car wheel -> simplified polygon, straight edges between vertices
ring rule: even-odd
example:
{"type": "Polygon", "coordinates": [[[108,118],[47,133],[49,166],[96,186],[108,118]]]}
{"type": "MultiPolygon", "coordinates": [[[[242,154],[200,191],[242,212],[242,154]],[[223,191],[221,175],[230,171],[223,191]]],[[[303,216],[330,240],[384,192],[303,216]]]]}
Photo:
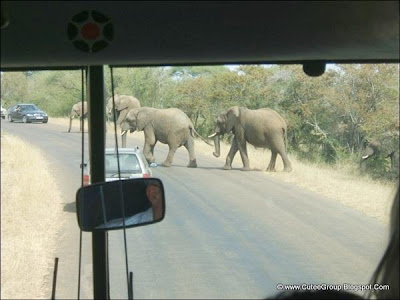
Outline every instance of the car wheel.
{"type": "Polygon", "coordinates": [[[23,116],[22,121],[23,123],[27,123],[27,117],[25,116],[23,116]]]}
{"type": "Polygon", "coordinates": [[[48,121],[49,120],[44,120],[43,123],[47,123],[48,121]]]}

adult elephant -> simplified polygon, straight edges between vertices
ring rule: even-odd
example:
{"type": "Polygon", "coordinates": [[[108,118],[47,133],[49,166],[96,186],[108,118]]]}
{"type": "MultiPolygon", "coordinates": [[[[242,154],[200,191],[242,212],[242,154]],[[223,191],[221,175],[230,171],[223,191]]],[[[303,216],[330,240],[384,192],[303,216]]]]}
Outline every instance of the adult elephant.
{"type": "Polygon", "coordinates": [[[376,156],[380,156],[386,158],[390,157],[391,165],[391,170],[397,169],[399,165],[399,138],[398,134],[396,135],[387,135],[381,139],[375,139],[369,142],[362,152],[361,160],[360,162],[362,171],[366,169],[366,161],[372,157],[376,156]]]}
{"type": "Polygon", "coordinates": [[[82,131],[82,121],[85,116],[86,118],[87,112],[87,101],[84,101],[82,107],[82,102],[79,102],[73,105],[69,116],[69,127],[68,132],[72,131],[71,130],[72,123],[72,119],[77,118],[79,117],[80,121],[80,131],[82,131]]]}
{"type": "Polygon", "coordinates": [[[155,144],[159,141],[169,146],[169,153],[162,165],[166,167],[171,166],[176,150],[183,145],[189,153],[189,163],[186,167],[196,168],[197,164],[195,155],[194,142],[194,133],[209,143],[196,132],[192,123],[188,116],[182,111],[176,108],[159,109],[148,107],[142,107],[137,109],[133,109],[129,111],[125,119],[121,124],[121,129],[123,130],[123,134],[130,130],[130,132],[137,131],[144,131],[145,140],[143,153],[149,163],[155,162],[154,153],[155,144]]]}
{"type": "MultiPolygon", "coordinates": [[[[121,124],[125,119],[128,113],[131,109],[140,108],[141,106],[140,101],[133,96],[123,95],[114,95],[115,106],[115,110],[117,118],[117,122],[116,120],[117,125],[121,126],[121,124]]],[[[107,107],[107,116],[109,120],[113,118],[113,102],[111,97],[108,102],[107,107]]],[[[127,131],[123,131],[125,132],[121,135],[122,143],[122,147],[125,148],[126,146],[126,135],[127,131]]],[[[121,131],[122,133],[122,128],[121,131]]]]}
{"type": "Polygon", "coordinates": [[[272,154],[270,162],[267,171],[275,171],[275,166],[277,154],[281,156],[284,166],[284,171],[289,172],[293,169],[287,155],[287,126],[285,120],[275,111],[271,109],[265,108],[255,110],[251,110],[244,107],[235,106],[222,113],[217,117],[215,131],[209,138],[214,138],[215,151],[213,156],[220,157],[220,136],[231,132],[235,135],[223,169],[228,170],[232,170],[232,162],[237,151],[240,151],[243,164],[242,170],[250,170],[248,154],[247,153],[247,142],[259,148],[267,148],[271,150],[272,154]]]}

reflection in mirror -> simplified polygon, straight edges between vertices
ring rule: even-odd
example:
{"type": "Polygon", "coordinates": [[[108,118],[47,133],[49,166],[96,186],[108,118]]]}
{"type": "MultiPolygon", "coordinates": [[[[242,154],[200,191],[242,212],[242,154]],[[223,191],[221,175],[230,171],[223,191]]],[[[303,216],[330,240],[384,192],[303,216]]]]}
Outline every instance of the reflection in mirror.
{"type": "Polygon", "coordinates": [[[141,178],[135,179],[121,180],[94,184],[87,186],[81,187],[77,192],[76,200],[78,224],[83,231],[100,231],[123,228],[125,221],[125,227],[128,228],[146,224],[150,224],[158,222],[164,218],[165,212],[165,199],[163,186],[161,180],[154,178],[141,178]],[[122,197],[124,205],[122,210],[122,197]]]}

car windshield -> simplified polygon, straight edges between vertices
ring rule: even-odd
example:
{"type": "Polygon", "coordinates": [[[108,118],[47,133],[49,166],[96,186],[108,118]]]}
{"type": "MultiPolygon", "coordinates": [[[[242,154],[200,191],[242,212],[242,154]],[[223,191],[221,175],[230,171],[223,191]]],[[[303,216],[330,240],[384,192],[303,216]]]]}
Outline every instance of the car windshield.
{"type": "MultiPolygon", "coordinates": [[[[126,149],[140,147],[140,152],[158,167],[152,167],[152,176],[162,179],[166,196],[166,217],[160,224],[127,229],[128,269],[134,273],[134,292],[137,299],[191,299],[195,298],[232,299],[264,298],[275,294],[281,289],[318,289],[317,285],[328,284],[330,288],[362,293],[360,286],[368,283],[387,245],[391,203],[399,175],[399,64],[328,64],[324,74],[318,77],[308,77],[300,65],[258,65],[177,66],[113,68],[115,91],[111,91],[111,68],[103,67],[107,101],[112,94],[136,97],[142,106],[162,110],[160,115],[153,113],[148,126],[157,126],[152,136],[149,128],[126,133],[126,149]],[[167,121],[163,118],[167,109],[172,108],[180,122],[167,121]],[[173,139],[166,144],[164,129],[175,129],[171,137],[181,137],[179,141],[173,139]],[[183,127],[173,127],[186,121],[183,127]]],[[[86,118],[80,131],[79,115],[70,118],[71,109],[82,97],[80,70],[52,71],[12,72],[2,72],[2,104],[8,107],[15,104],[15,99],[33,102],[43,98],[40,107],[50,115],[49,126],[23,126],[2,119],[1,154],[1,252],[2,257],[1,272],[2,298],[49,298],[55,257],[59,258],[56,299],[76,298],[80,232],[76,219],[76,192],[81,185],[82,177],[79,162],[88,160],[90,136],[97,128],[90,128],[86,118]],[[22,289],[21,281],[30,283],[29,289],[22,289]]],[[[108,232],[110,293],[112,299],[126,298],[125,257],[122,231],[108,232]]],[[[93,298],[91,234],[83,234],[81,299],[93,298]]],[[[121,127],[137,125],[117,123],[118,118],[106,122],[105,145],[94,146],[115,149],[116,139],[121,148],[121,127]]],[[[141,173],[136,154],[119,152],[121,173],[141,173]]],[[[106,153],[106,177],[118,173],[116,153],[106,153]]]]}
{"type": "MultiPolygon", "coordinates": [[[[141,173],[141,169],[140,164],[136,155],[137,154],[120,154],[119,157],[120,169],[121,173],[129,173],[134,174],[141,173]]],[[[118,166],[117,155],[115,154],[107,154],[106,157],[106,175],[118,174],[118,166]]]]}
{"type": "Polygon", "coordinates": [[[33,105],[23,105],[22,107],[21,105],[21,110],[24,111],[36,111],[40,109],[37,106],[33,105]]]}

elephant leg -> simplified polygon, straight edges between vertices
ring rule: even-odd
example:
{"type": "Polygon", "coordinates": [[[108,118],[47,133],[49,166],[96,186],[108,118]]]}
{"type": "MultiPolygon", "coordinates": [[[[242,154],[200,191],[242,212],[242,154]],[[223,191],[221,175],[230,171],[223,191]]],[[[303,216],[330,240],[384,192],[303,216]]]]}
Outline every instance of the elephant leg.
{"type": "Polygon", "coordinates": [[[241,157],[243,164],[242,172],[243,171],[247,171],[251,170],[250,168],[248,156],[247,152],[247,148],[246,141],[238,142],[237,140],[238,146],[238,147],[241,157]]]}
{"type": "Polygon", "coordinates": [[[366,170],[366,164],[365,160],[362,159],[360,162],[360,167],[363,172],[367,171],[366,170]]]}
{"type": "Polygon", "coordinates": [[[225,170],[231,170],[232,168],[232,162],[233,160],[235,155],[239,149],[238,149],[236,141],[236,136],[233,141],[229,152],[226,159],[226,162],[223,168],[225,170]]]}
{"type": "Polygon", "coordinates": [[[153,162],[154,162],[154,151],[155,145],[154,143],[151,147],[150,145],[150,151],[153,162]]]}
{"type": "Polygon", "coordinates": [[[283,171],[287,172],[291,172],[292,170],[291,162],[289,161],[286,151],[281,151],[277,152],[279,153],[282,159],[284,165],[284,169],[283,171]]]}
{"type": "Polygon", "coordinates": [[[152,144],[150,144],[146,139],[145,142],[143,149],[143,153],[145,157],[149,164],[154,162],[155,160],[154,155],[153,153],[156,142],[156,141],[152,144]]]}
{"type": "Polygon", "coordinates": [[[188,150],[189,156],[189,164],[186,166],[192,168],[196,168],[197,166],[197,165],[194,148],[194,141],[193,139],[189,139],[184,145],[187,150],[188,150]]]}
{"type": "Polygon", "coordinates": [[[72,124],[72,117],[70,117],[69,127],[68,132],[68,134],[71,130],[72,124]]]}
{"type": "Polygon", "coordinates": [[[272,152],[271,157],[271,158],[268,168],[267,166],[267,171],[274,172],[275,170],[275,165],[277,156],[277,152],[275,151],[270,151],[272,152]]]}
{"type": "Polygon", "coordinates": [[[83,124],[83,117],[81,116],[79,120],[80,122],[80,132],[82,132],[83,124]]]}
{"type": "Polygon", "coordinates": [[[168,155],[166,159],[162,164],[164,167],[170,167],[172,163],[174,156],[175,153],[177,149],[177,147],[172,147],[170,146],[168,155]]]}
{"type": "Polygon", "coordinates": [[[149,164],[155,162],[154,152],[154,148],[158,140],[157,140],[153,131],[154,130],[146,129],[144,131],[145,138],[145,142],[143,150],[143,153],[145,157],[149,164]]]}

